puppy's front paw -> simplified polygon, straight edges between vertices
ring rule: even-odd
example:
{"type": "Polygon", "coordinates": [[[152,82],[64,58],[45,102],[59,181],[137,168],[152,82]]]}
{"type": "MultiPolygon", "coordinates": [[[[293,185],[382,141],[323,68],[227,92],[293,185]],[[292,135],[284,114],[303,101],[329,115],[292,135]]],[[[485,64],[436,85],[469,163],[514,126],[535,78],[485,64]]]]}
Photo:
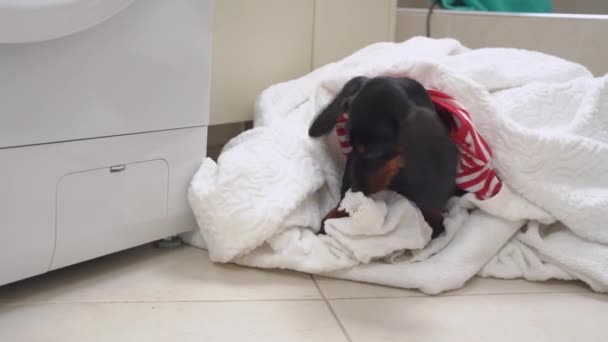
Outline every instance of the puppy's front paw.
{"type": "Polygon", "coordinates": [[[442,211],[439,208],[434,210],[423,210],[422,213],[426,222],[430,225],[432,229],[432,233],[431,238],[434,239],[443,233],[445,229],[443,222],[444,219],[442,211]]]}
{"type": "Polygon", "coordinates": [[[445,228],[443,222],[439,221],[440,222],[435,222],[431,224],[432,232],[431,239],[434,239],[441,235],[444,231],[445,233],[445,228]]]}
{"type": "Polygon", "coordinates": [[[346,217],[348,216],[348,213],[344,211],[339,209],[339,207],[336,207],[326,215],[323,219],[321,223],[321,227],[317,234],[322,235],[326,234],[325,228],[325,224],[326,220],[330,219],[346,217]]]}

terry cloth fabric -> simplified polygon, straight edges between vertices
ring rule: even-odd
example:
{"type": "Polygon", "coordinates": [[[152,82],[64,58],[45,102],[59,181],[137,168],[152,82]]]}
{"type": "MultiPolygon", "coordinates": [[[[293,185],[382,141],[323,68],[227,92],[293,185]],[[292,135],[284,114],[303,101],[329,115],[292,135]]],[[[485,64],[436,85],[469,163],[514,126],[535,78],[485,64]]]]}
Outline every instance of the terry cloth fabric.
{"type": "Polygon", "coordinates": [[[264,91],[256,102],[253,127],[227,143],[217,161],[206,157],[192,180],[187,196],[200,229],[183,236],[187,242],[209,250],[210,260],[256,267],[291,269],[333,277],[419,290],[432,294],[462,287],[475,275],[508,278],[522,277],[534,281],[552,279],[581,279],[597,292],[608,292],[608,172],[608,76],[595,78],[584,66],[538,52],[504,48],[468,49],[455,40],[417,37],[401,43],[379,43],[369,46],[338,62],[328,64],[300,78],[272,86],[264,91]],[[390,192],[378,197],[346,199],[358,193],[347,193],[342,203],[358,218],[348,217],[325,221],[327,235],[316,235],[324,215],[336,207],[340,199],[340,185],[345,159],[332,133],[327,139],[312,139],[307,132],[315,116],[335,98],[346,82],[358,75],[367,76],[413,77],[428,89],[441,89],[465,106],[475,126],[492,148],[492,164],[500,176],[503,185],[498,195],[482,201],[469,193],[450,202],[444,223],[447,232],[420,247],[405,243],[424,243],[429,230],[419,212],[404,197],[390,192]]]}
{"type": "MultiPolygon", "coordinates": [[[[431,89],[427,90],[439,113],[450,115],[450,134],[460,153],[456,183],[462,190],[473,193],[480,199],[487,199],[492,197],[500,191],[502,184],[491,164],[491,150],[486,142],[476,129],[470,118],[469,112],[459,103],[449,95],[438,90],[431,89]]],[[[341,148],[344,154],[349,154],[352,150],[345,126],[348,119],[348,114],[344,112],[337,120],[335,132],[341,148]]]]}

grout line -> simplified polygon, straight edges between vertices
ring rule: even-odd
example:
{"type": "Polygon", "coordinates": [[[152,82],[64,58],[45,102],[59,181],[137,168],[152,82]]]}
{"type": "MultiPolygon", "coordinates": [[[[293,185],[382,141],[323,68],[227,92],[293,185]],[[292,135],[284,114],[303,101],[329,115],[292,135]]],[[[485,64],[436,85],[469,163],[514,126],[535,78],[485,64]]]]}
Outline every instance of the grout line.
{"type": "Polygon", "coordinates": [[[283,299],[273,298],[271,299],[235,299],[201,300],[192,299],[174,300],[133,300],[87,301],[76,301],[54,302],[46,302],[42,301],[30,302],[0,302],[1,305],[12,306],[39,305],[61,305],[84,304],[155,304],[178,303],[237,303],[260,302],[308,302],[323,301],[323,298],[283,299]]]}
{"type": "Polygon", "coordinates": [[[346,329],[339,318],[328,299],[326,297],[321,288],[317,282],[316,278],[311,274],[310,276],[317,289],[323,300],[326,304],[329,310],[333,316],[343,333],[348,342],[352,342],[352,340],[349,335],[346,329]]]}
{"type": "Polygon", "coordinates": [[[311,43],[310,62],[310,71],[316,70],[315,69],[315,50],[316,52],[314,41],[315,43],[315,36],[317,28],[316,25],[317,5],[317,0],[316,0],[312,2],[312,27],[311,32],[312,30],[310,45],[311,43]]]}
{"type": "MultiPolygon", "coordinates": [[[[36,305],[88,304],[134,304],[157,303],[161,304],[166,303],[224,303],[271,302],[306,302],[323,301],[330,305],[329,301],[360,300],[389,299],[435,298],[454,297],[494,296],[515,295],[540,295],[573,294],[579,293],[588,294],[600,294],[592,291],[581,291],[573,290],[569,291],[547,292],[525,292],[493,293],[449,294],[431,295],[419,294],[421,295],[387,296],[342,297],[338,298],[327,298],[314,278],[313,282],[322,298],[305,298],[297,299],[293,298],[245,299],[203,299],[199,300],[195,299],[167,300],[120,300],[98,301],[61,301],[57,302],[33,301],[34,302],[21,301],[13,302],[0,300],[0,305],[13,306],[36,305]]],[[[333,307],[330,309],[333,314],[333,307]]]]}

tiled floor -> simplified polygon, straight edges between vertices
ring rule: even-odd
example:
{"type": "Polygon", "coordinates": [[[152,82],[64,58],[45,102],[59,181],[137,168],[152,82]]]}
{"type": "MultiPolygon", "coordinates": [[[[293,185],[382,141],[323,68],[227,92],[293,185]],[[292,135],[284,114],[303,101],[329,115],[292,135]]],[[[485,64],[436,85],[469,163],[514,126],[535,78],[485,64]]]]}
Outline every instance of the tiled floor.
{"type": "Polygon", "coordinates": [[[257,270],[228,265],[212,265],[204,251],[188,247],[171,250],[159,250],[147,245],[0,288],[0,341],[255,341],[580,341],[608,341],[608,296],[591,293],[584,285],[572,282],[529,283],[524,281],[505,281],[489,279],[474,279],[463,289],[430,298],[418,292],[315,277],[293,272],[257,270]]]}

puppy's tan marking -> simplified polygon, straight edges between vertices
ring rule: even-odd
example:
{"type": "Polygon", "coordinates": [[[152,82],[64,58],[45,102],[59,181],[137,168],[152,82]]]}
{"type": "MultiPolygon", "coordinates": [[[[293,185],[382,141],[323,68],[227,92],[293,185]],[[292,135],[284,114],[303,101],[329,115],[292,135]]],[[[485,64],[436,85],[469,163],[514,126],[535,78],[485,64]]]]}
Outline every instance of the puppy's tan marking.
{"type": "Polygon", "coordinates": [[[376,171],[367,177],[367,182],[368,188],[370,193],[375,193],[384,190],[388,189],[393,179],[398,173],[400,169],[404,166],[404,160],[401,154],[400,154],[389,160],[381,167],[376,171]]]}

